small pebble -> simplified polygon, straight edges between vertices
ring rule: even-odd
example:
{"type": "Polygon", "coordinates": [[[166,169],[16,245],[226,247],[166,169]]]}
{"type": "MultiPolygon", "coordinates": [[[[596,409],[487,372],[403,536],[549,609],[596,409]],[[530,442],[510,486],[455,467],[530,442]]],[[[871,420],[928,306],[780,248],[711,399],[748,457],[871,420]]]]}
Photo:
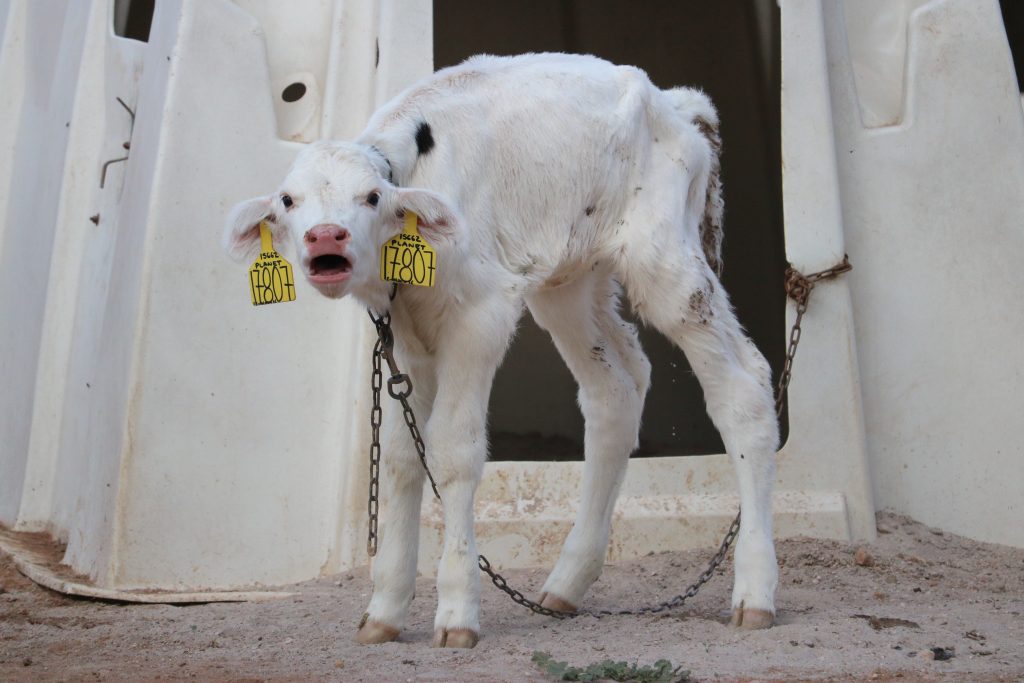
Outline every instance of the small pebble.
{"type": "Polygon", "coordinates": [[[945,661],[951,659],[955,656],[955,650],[951,647],[933,647],[933,648],[922,650],[917,653],[917,657],[929,661],[945,661]]]}

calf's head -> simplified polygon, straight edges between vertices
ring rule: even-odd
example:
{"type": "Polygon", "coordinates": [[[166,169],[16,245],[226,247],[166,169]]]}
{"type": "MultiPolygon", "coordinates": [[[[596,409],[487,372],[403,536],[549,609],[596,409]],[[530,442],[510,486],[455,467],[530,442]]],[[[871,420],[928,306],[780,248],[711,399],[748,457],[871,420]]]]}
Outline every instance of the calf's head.
{"type": "Polygon", "coordinates": [[[275,247],[287,254],[289,241],[308,281],[325,296],[337,299],[351,292],[364,301],[388,286],[379,279],[380,251],[383,244],[401,230],[407,210],[417,213],[420,233],[435,247],[456,230],[456,213],[443,197],[429,190],[398,188],[390,181],[391,171],[387,159],[374,147],[344,142],[319,142],[309,146],[299,154],[277,192],[240,203],[231,211],[223,237],[224,248],[238,262],[254,260],[260,249],[260,222],[266,222],[274,239],[275,247]]]}

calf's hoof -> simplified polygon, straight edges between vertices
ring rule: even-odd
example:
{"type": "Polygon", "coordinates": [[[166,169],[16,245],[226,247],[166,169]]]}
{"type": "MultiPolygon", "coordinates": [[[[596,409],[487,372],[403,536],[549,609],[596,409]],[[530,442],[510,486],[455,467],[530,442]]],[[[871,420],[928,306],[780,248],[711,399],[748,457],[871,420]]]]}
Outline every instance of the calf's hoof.
{"type": "Polygon", "coordinates": [[[745,630],[768,629],[774,624],[774,615],[768,610],[740,607],[735,607],[732,613],[731,625],[740,629],[745,630]]]}
{"type": "Polygon", "coordinates": [[[360,645],[377,644],[394,641],[399,637],[400,630],[384,623],[369,619],[368,614],[364,614],[357,631],[355,639],[360,645]]]}
{"type": "Polygon", "coordinates": [[[433,647],[444,648],[473,648],[479,642],[479,636],[477,632],[471,629],[465,628],[446,629],[442,628],[435,629],[433,647]]]}
{"type": "Polygon", "coordinates": [[[554,611],[566,613],[574,613],[578,610],[576,606],[557,596],[546,592],[541,594],[540,601],[541,606],[554,611]]]}

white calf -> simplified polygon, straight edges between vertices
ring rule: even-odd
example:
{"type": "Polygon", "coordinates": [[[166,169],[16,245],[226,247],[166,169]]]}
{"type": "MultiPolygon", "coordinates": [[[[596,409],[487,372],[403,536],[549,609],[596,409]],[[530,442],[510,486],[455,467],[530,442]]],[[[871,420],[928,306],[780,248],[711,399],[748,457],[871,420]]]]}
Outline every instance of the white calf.
{"type": "MultiPolygon", "coordinates": [[[[683,349],[704,390],[708,412],[723,438],[738,475],[743,521],[735,553],[734,623],[748,629],[771,625],[777,574],[771,527],[770,498],[778,436],[767,363],[739,326],[718,278],[721,210],[716,112],[702,92],[687,89],[659,90],[641,70],[584,56],[542,54],[508,58],[480,56],[419,82],[377,112],[356,142],[318,142],[300,153],[279,191],[238,205],[227,225],[225,247],[238,259],[252,258],[259,247],[258,222],[266,219],[279,243],[290,233],[302,268],[312,285],[329,298],[352,294],[375,311],[392,313],[398,361],[415,382],[414,407],[423,423],[429,462],[443,498],[445,541],[437,578],[436,646],[472,647],[478,640],[480,581],[473,525],[473,500],[487,454],[486,408],[493,377],[525,306],[548,332],[577,380],[585,422],[585,465],[579,516],[543,589],[543,605],[573,611],[602,568],[613,508],[630,454],[635,448],[650,368],[633,327],[618,314],[620,284],[637,314],[683,349]],[[381,245],[400,230],[405,210],[418,214],[421,234],[437,249],[439,267],[434,288],[402,287],[392,303],[378,269],[381,245]]],[[[374,593],[356,638],[365,643],[392,641],[402,629],[413,594],[423,473],[399,416],[386,417],[379,554],[373,565],[374,593]]]]}

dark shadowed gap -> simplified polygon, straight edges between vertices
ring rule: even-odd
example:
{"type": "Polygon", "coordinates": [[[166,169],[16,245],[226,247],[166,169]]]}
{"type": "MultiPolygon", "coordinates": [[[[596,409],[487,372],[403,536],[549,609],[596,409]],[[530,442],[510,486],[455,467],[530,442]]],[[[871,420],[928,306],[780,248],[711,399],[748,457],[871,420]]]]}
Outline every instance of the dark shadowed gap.
{"type": "MultiPolygon", "coordinates": [[[[475,53],[516,54],[524,52],[567,51],[595,54],[614,62],[639,66],[661,87],[688,85],[704,88],[719,109],[724,147],[722,167],[726,206],[723,280],[741,321],[778,375],[785,350],[785,299],[781,283],[785,264],[782,222],[780,143],[779,30],[778,8],[774,1],[707,3],[650,0],[640,3],[617,0],[524,0],[514,3],[479,3],[474,0],[434,0],[435,68],[456,64],[475,53]]],[[[573,460],[582,458],[583,421],[575,401],[575,382],[548,337],[527,316],[495,381],[489,412],[493,460],[573,460]]],[[[638,456],[723,453],[722,442],[706,414],[701,390],[681,351],[653,330],[642,330],[640,339],[653,365],[651,390],[648,394],[638,456]]],[[[783,440],[788,430],[783,419],[783,440]]]]}
{"type": "Polygon", "coordinates": [[[1019,90],[1024,89],[1024,49],[1024,3],[1020,0],[1000,0],[1001,8],[1004,25],[1010,49],[1012,54],[1019,90]]]}
{"type": "Polygon", "coordinates": [[[152,23],[155,7],[155,0],[114,0],[114,29],[115,35],[144,42],[148,42],[149,35],[152,23]]]}

